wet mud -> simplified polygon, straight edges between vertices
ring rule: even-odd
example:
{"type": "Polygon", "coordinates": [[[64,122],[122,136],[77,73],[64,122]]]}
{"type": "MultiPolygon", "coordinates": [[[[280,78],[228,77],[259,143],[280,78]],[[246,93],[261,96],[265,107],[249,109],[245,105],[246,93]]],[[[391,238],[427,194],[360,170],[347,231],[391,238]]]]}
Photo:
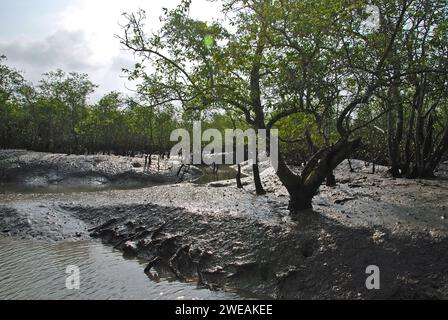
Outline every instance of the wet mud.
{"type": "Polygon", "coordinates": [[[288,200],[286,192],[269,168],[263,168],[262,179],[268,194],[262,197],[255,197],[247,165],[244,189],[236,189],[234,179],[200,185],[189,183],[156,186],[135,190],[111,190],[96,192],[57,194],[30,194],[20,193],[0,195],[0,233],[16,237],[44,241],[74,241],[94,237],[121,250],[125,256],[137,257],[146,261],[145,273],[150,277],[171,276],[186,282],[194,282],[213,290],[237,290],[256,297],[282,299],[448,299],[448,227],[446,216],[448,193],[448,181],[442,176],[432,180],[416,180],[394,179],[386,175],[387,168],[377,167],[376,174],[371,174],[371,167],[360,161],[352,161],[355,171],[351,173],[345,162],[336,171],[338,185],[333,188],[323,186],[313,202],[314,210],[292,217],[287,210],[288,200]],[[367,278],[366,269],[370,265],[379,266],[381,273],[381,290],[367,290],[365,283],[367,278]]]}

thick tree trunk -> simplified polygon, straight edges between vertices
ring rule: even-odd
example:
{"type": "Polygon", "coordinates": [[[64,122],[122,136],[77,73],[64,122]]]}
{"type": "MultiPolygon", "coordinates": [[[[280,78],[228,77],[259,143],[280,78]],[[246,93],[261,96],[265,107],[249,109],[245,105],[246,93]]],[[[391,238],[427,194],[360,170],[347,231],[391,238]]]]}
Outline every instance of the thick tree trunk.
{"type": "Polygon", "coordinates": [[[290,200],[288,209],[290,210],[291,214],[296,214],[304,210],[312,209],[312,200],[314,196],[314,194],[310,194],[307,192],[302,188],[297,188],[296,191],[292,190],[292,194],[290,191],[290,200]]]}
{"type": "Polygon", "coordinates": [[[335,176],[332,170],[332,172],[329,173],[326,178],[326,186],[331,187],[335,187],[336,185],[336,180],[335,176]]]}
{"type": "Polygon", "coordinates": [[[389,172],[392,176],[397,178],[401,176],[400,169],[399,151],[399,147],[398,142],[396,138],[395,127],[395,122],[394,111],[390,105],[387,117],[388,131],[388,149],[389,163],[391,167],[389,172]]]}
{"type": "Polygon", "coordinates": [[[256,191],[256,194],[259,195],[265,195],[266,193],[266,192],[263,187],[260,176],[258,164],[253,164],[253,174],[256,191]]]}
{"type": "Polygon", "coordinates": [[[360,139],[350,141],[342,139],[335,145],[320,151],[313,156],[310,160],[300,176],[296,175],[288,168],[280,154],[279,157],[278,168],[277,175],[287,190],[290,196],[290,201],[289,208],[292,214],[296,214],[303,210],[312,208],[312,200],[320,187],[327,177],[332,174],[334,169],[345,159],[347,159],[354,149],[360,145],[360,139]]]}
{"type": "MultiPolygon", "coordinates": [[[[389,160],[391,168],[389,171],[392,175],[392,176],[397,178],[401,177],[401,167],[400,146],[403,138],[404,120],[404,109],[398,83],[394,82],[389,91],[389,97],[387,103],[387,107],[388,111],[387,115],[388,137],[388,148],[389,160]]],[[[394,67],[394,75],[398,77],[400,72],[397,66],[394,67]]]]}
{"type": "MultiPolygon", "coordinates": [[[[262,104],[260,78],[261,80],[260,70],[262,66],[261,61],[262,55],[264,48],[263,42],[259,39],[257,43],[256,51],[250,75],[250,95],[251,105],[254,111],[255,115],[254,123],[256,129],[265,129],[265,117],[262,104]]],[[[254,162],[253,167],[253,173],[256,190],[257,195],[262,195],[267,194],[263,188],[260,177],[259,173],[258,158],[258,153],[257,158],[254,162]]]]}
{"type": "Polygon", "coordinates": [[[387,171],[393,176],[391,177],[397,178],[401,178],[402,176],[400,170],[400,166],[399,168],[398,164],[392,164],[390,169],[387,171]]]}
{"type": "Polygon", "coordinates": [[[447,118],[445,125],[442,135],[438,143],[435,148],[434,152],[429,163],[429,165],[432,170],[432,172],[434,172],[439,164],[442,160],[444,156],[448,154],[448,120],[447,118]]]}
{"type": "Polygon", "coordinates": [[[411,170],[412,152],[412,139],[414,135],[415,119],[415,108],[412,108],[411,113],[411,115],[409,119],[408,127],[408,131],[405,145],[404,156],[404,163],[402,166],[402,174],[407,177],[411,176],[410,175],[411,170]]]}
{"type": "Polygon", "coordinates": [[[305,140],[308,147],[308,150],[310,154],[314,154],[316,152],[316,148],[315,147],[312,139],[310,129],[308,125],[305,130],[305,140]]]}

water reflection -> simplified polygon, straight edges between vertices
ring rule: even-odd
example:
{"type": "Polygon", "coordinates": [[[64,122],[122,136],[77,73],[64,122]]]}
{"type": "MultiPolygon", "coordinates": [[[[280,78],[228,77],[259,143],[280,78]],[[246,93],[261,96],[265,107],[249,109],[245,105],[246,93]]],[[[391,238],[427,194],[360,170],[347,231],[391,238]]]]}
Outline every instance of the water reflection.
{"type": "MultiPolygon", "coordinates": [[[[212,167],[205,167],[205,166],[201,168],[203,173],[203,175],[199,178],[194,181],[195,184],[206,184],[211,182],[215,182],[225,180],[231,180],[236,178],[237,172],[234,168],[226,165],[220,165],[218,168],[218,172],[214,173],[212,167]]],[[[242,174],[242,178],[246,177],[244,176],[246,175],[242,174]]]]}
{"type": "Polygon", "coordinates": [[[221,292],[212,292],[206,289],[199,288],[195,285],[163,280],[156,282],[150,281],[144,273],[142,263],[136,260],[125,260],[120,253],[95,241],[79,242],[51,243],[32,242],[0,237],[0,299],[146,299],[150,300],[159,299],[239,299],[237,294],[221,292]],[[77,265],[80,270],[80,290],[69,290],[65,288],[67,274],[65,272],[67,265],[77,265]]]}
{"type": "Polygon", "coordinates": [[[145,182],[144,183],[136,181],[134,182],[129,182],[126,184],[78,184],[65,184],[57,185],[59,184],[38,186],[10,183],[0,183],[0,194],[31,194],[38,193],[36,194],[59,193],[70,193],[93,192],[115,190],[131,190],[144,188],[164,184],[164,183],[145,182]]]}

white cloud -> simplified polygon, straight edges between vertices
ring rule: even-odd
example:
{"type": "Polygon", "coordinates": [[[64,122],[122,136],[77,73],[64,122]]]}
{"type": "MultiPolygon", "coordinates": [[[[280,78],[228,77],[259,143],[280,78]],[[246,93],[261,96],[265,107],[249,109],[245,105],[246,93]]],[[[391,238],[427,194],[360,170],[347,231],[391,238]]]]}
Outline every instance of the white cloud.
{"type": "Polygon", "coordinates": [[[91,53],[91,49],[88,45],[84,33],[80,31],[75,32],[61,31],[57,32],[41,40],[36,40],[18,39],[8,43],[0,43],[0,51],[8,56],[13,58],[15,62],[27,64],[33,64],[42,68],[63,68],[82,71],[94,68],[96,66],[89,61],[89,57],[91,53]]]}
{"type": "MultiPolygon", "coordinates": [[[[40,40],[19,39],[6,43],[0,43],[0,53],[5,53],[13,66],[26,71],[26,75],[33,81],[37,80],[43,72],[60,68],[66,71],[72,71],[88,73],[93,82],[100,85],[94,98],[97,99],[102,95],[111,90],[126,91],[126,87],[134,87],[122,76],[121,69],[132,66],[134,62],[132,54],[122,49],[116,36],[122,33],[119,23],[124,12],[134,12],[141,8],[146,11],[148,19],[146,23],[149,28],[154,30],[160,27],[159,17],[162,13],[162,7],[173,8],[179,4],[181,0],[167,0],[163,1],[151,0],[70,0],[67,7],[55,16],[56,31],[50,36],[40,40]]],[[[212,3],[205,0],[193,0],[191,13],[196,18],[210,20],[214,17],[218,17],[218,3],[212,3]]]]}
{"type": "MultiPolygon", "coordinates": [[[[60,21],[60,27],[66,30],[73,31],[81,31],[87,35],[90,47],[93,53],[90,60],[100,63],[109,63],[118,53],[120,49],[120,45],[116,35],[121,35],[122,33],[119,23],[123,21],[122,14],[126,12],[135,12],[141,8],[145,10],[147,14],[147,24],[150,29],[154,30],[160,27],[159,17],[162,13],[162,8],[166,7],[169,9],[176,7],[180,2],[180,0],[157,1],[139,0],[129,0],[125,1],[121,0],[77,0],[61,14],[60,21]]],[[[202,19],[210,19],[217,14],[218,4],[203,0],[194,0],[192,3],[192,16],[202,19]]]]}

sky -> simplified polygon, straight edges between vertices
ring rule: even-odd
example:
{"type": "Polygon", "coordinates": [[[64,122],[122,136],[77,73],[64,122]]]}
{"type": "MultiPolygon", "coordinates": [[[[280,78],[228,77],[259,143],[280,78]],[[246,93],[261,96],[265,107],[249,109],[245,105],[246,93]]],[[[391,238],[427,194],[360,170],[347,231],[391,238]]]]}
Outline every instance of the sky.
{"type": "MultiPolygon", "coordinates": [[[[159,17],[162,13],[162,7],[173,8],[181,2],[178,0],[0,0],[0,53],[7,56],[7,64],[18,69],[24,73],[25,78],[35,83],[39,81],[43,73],[57,69],[61,69],[67,72],[77,72],[89,74],[91,81],[100,86],[92,98],[96,101],[103,95],[113,90],[133,94],[126,89],[134,87],[123,75],[120,69],[133,67],[135,61],[133,55],[122,48],[116,36],[122,33],[118,22],[122,21],[121,13],[126,12],[134,12],[141,8],[146,11],[148,19],[146,24],[150,30],[157,30],[160,26],[159,17]]],[[[219,17],[219,3],[203,0],[193,0],[191,11],[193,17],[204,20],[211,20],[219,17]]]]}

